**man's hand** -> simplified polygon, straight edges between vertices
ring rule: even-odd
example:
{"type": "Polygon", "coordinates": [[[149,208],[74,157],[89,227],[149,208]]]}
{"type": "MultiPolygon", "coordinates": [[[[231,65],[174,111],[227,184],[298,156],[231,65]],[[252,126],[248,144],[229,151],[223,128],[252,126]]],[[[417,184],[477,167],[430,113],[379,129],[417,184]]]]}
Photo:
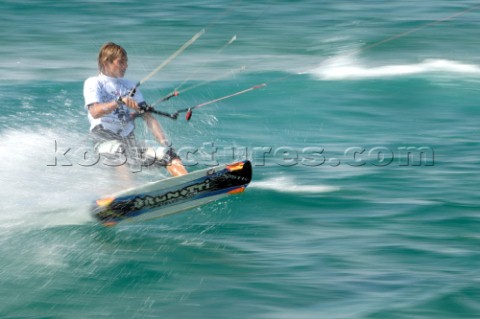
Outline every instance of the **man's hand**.
{"type": "Polygon", "coordinates": [[[128,107],[138,112],[142,111],[138,104],[135,100],[129,97],[122,97],[121,102],[127,106],[128,107]]]}

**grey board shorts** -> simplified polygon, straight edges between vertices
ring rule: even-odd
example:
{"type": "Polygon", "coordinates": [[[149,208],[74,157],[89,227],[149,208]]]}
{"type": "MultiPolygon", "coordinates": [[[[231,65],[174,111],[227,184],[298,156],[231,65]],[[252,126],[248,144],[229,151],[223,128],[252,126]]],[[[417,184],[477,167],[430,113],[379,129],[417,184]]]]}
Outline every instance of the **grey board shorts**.
{"type": "Polygon", "coordinates": [[[101,156],[105,158],[105,162],[110,166],[133,165],[152,166],[150,165],[166,166],[170,165],[173,159],[179,158],[174,149],[170,147],[159,147],[156,149],[149,147],[145,144],[137,140],[133,132],[125,137],[103,128],[102,125],[98,125],[92,129],[90,134],[95,146],[95,151],[101,156]]]}

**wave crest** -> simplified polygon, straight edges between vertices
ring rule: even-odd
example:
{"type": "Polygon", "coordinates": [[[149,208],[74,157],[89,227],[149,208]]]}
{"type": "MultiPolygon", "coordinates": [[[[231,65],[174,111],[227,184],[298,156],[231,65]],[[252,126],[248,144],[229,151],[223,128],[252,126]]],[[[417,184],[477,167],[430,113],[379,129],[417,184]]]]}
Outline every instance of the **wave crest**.
{"type": "Polygon", "coordinates": [[[257,188],[287,193],[324,193],[337,191],[340,189],[337,187],[325,185],[312,185],[300,184],[291,178],[283,177],[278,178],[273,178],[262,181],[253,182],[251,186],[253,188],[257,188]]]}
{"type": "Polygon", "coordinates": [[[379,66],[366,66],[359,63],[354,59],[342,58],[341,57],[329,60],[323,63],[318,67],[308,72],[306,72],[321,80],[343,80],[376,78],[393,77],[427,74],[434,73],[443,73],[462,74],[480,76],[480,66],[456,61],[441,59],[426,59],[419,63],[409,64],[398,64],[379,66]]]}

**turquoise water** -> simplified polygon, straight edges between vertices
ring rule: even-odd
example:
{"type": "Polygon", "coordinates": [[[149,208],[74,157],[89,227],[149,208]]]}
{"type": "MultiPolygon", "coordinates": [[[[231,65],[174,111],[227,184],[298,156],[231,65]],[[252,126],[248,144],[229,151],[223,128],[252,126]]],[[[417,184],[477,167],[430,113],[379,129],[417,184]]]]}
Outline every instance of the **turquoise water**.
{"type": "MultiPolygon", "coordinates": [[[[478,56],[480,16],[476,1],[306,1],[196,1],[183,4],[170,1],[3,1],[0,13],[0,59],[2,111],[0,115],[0,256],[0,318],[258,318],[480,318],[480,261],[479,140],[480,60],[478,56]],[[83,106],[82,88],[84,79],[95,74],[97,49],[106,41],[118,42],[129,51],[128,78],[139,82],[203,27],[205,34],[140,88],[150,103],[180,87],[181,95],[156,107],[169,112],[196,105],[264,83],[268,86],[194,110],[191,121],[159,118],[178,151],[198,150],[187,160],[188,170],[249,157],[254,164],[254,180],[245,193],[170,218],[106,229],[93,222],[88,211],[89,203],[99,195],[127,187],[126,183],[100,165],[81,165],[88,123],[83,106]]],[[[139,183],[164,177],[166,173],[144,170],[129,183],[139,183]]],[[[136,134],[150,142],[152,138],[139,120],[136,134]]]]}

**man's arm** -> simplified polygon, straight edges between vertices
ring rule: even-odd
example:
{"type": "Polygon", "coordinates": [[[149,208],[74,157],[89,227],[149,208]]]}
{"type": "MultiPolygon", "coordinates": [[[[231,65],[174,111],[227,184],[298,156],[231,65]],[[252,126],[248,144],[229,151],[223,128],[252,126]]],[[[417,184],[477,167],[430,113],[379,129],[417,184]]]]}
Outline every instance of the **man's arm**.
{"type": "Polygon", "coordinates": [[[143,117],[146,122],[149,129],[160,144],[166,146],[170,146],[167,144],[169,144],[167,139],[159,122],[149,113],[144,113],[143,117]]]}
{"type": "Polygon", "coordinates": [[[101,103],[94,103],[89,105],[88,108],[89,113],[91,114],[94,119],[100,118],[112,112],[116,109],[117,109],[119,105],[116,101],[111,101],[113,102],[101,103]]]}
{"type": "Polygon", "coordinates": [[[131,98],[127,97],[123,98],[104,103],[95,103],[88,105],[88,109],[93,118],[97,119],[109,114],[119,107],[121,102],[128,107],[138,112],[139,108],[137,102],[131,98]]]}
{"type": "MultiPolygon", "coordinates": [[[[154,116],[147,112],[142,116],[146,122],[148,127],[152,133],[159,143],[167,147],[170,147],[169,142],[166,137],[160,124],[154,117],[154,116]]],[[[181,160],[179,157],[174,157],[171,162],[166,168],[172,176],[179,176],[184,175],[188,173],[181,160]]]]}

